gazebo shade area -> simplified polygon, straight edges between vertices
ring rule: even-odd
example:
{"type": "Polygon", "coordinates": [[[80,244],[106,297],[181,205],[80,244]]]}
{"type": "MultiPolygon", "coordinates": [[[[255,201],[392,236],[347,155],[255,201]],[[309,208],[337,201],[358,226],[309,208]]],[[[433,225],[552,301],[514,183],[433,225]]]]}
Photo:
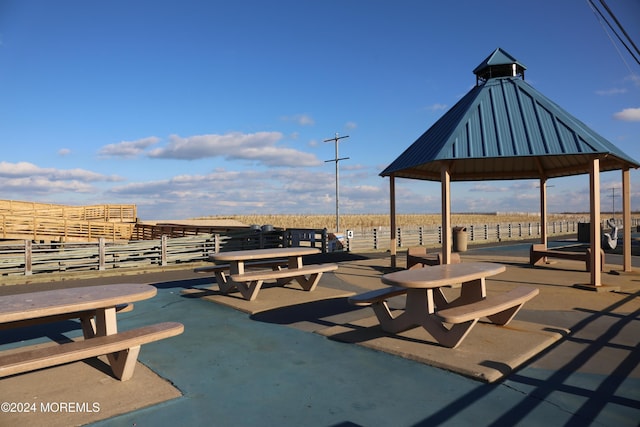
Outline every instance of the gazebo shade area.
{"type": "MultiPolygon", "coordinates": [[[[623,175],[623,206],[625,270],[630,269],[630,232],[629,169],[640,167],[639,163],[524,81],[526,67],[503,49],[497,48],[474,70],[476,85],[457,103],[389,165],[380,175],[390,177],[392,230],[395,222],[394,178],[404,178],[437,181],[442,182],[443,224],[443,258],[446,262],[450,257],[450,181],[540,179],[542,223],[546,225],[546,179],[589,173],[591,189],[591,223],[600,223],[599,174],[603,171],[621,170],[623,175]]],[[[592,227],[592,254],[599,253],[599,227],[592,227]]],[[[592,285],[599,286],[599,273],[592,272],[592,285]]],[[[392,262],[395,262],[395,236],[392,235],[392,262]]],[[[546,233],[543,229],[542,240],[546,245],[546,233]]],[[[598,260],[593,269],[601,266],[598,260]]]]}

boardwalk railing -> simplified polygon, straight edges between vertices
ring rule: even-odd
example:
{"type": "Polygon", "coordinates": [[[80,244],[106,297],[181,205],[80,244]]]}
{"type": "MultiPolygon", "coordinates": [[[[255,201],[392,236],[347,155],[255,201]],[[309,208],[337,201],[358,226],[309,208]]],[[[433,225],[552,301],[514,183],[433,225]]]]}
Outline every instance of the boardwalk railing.
{"type": "MultiPolygon", "coordinates": [[[[207,261],[210,255],[223,251],[277,247],[306,246],[317,247],[323,252],[338,250],[356,251],[389,250],[390,229],[379,227],[368,230],[354,231],[338,239],[326,230],[306,229],[296,229],[268,231],[249,229],[244,229],[226,233],[204,234],[181,237],[172,237],[165,235],[153,240],[135,240],[125,243],[112,242],[102,237],[98,242],[80,243],[56,242],[44,244],[26,240],[0,246],[0,276],[9,276],[72,271],[103,271],[121,268],[132,268],[161,267],[175,264],[207,261]]],[[[466,226],[467,241],[472,244],[540,238],[541,226],[537,223],[520,223],[516,224],[487,224],[466,226]]],[[[440,246],[442,239],[442,227],[415,227],[397,229],[397,248],[407,248],[413,246],[440,246]]],[[[564,221],[550,223],[548,227],[549,237],[579,235],[580,228],[584,223],[564,221]]],[[[633,219],[631,225],[635,230],[640,223],[640,219],[633,219]]]]}
{"type": "MultiPolygon", "coordinates": [[[[541,234],[541,225],[537,222],[528,222],[526,223],[516,223],[474,224],[461,226],[464,230],[468,244],[493,243],[514,240],[512,241],[540,238],[541,234]]],[[[346,233],[344,238],[346,249],[352,251],[389,249],[389,245],[391,232],[389,227],[378,227],[366,230],[352,230],[351,233],[346,233]]],[[[397,248],[405,248],[416,246],[436,247],[442,245],[442,226],[433,226],[431,227],[413,227],[397,228],[396,233],[397,248]]],[[[589,224],[578,221],[556,221],[547,224],[547,232],[549,237],[573,235],[579,235],[585,225],[588,229],[589,224]]],[[[640,223],[640,219],[633,218],[630,225],[634,231],[640,223]]],[[[608,226],[602,223],[603,230],[608,230],[608,226]]],[[[622,227],[621,221],[617,221],[618,226],[622,227]]]]}
{"type": "Polygon", "coordinates": [[[218,234],[203,234],[192,236],[172,238],[166,235],[154,240],[137,240],[126,243],[115,243],[101,237],[97,242],[75,243],[35,243],[30,240],[10,243],[0,247],[0,276],[9,276],[80,271],[104,271],[122,268],[148,268],[207,261],[210,255],[222,251],[240,250],[289,246],[317,246],[325,252],[326,231],[320,230],[319,234],[307,230],[305,236],[310,237],[313,233],[313,239],[306,240],[302,237],[292,236],[291,231],[266,231],[246,229],[224,235],[218,234]]]}

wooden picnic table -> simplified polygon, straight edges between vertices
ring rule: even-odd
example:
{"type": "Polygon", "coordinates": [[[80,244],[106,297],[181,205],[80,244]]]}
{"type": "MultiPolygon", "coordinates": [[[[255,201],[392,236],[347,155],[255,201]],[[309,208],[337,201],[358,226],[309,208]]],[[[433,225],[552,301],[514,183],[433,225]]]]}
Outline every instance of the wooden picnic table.
{"type": "Polygon", "coordinates": [[[28,346],[18,351],[8,351],[0,352],[0,377],[84,359],[106,354],[115,376],[123,381],[131,377],[136,363],[140,345],[183,333],[183,324],[173,322],[166,322],[119,333],[116,315],[117,311],[124,311],[131,308],[131,303],[151,298],[158,292],[155,287],[144,284],[117,284],[57,289],[4,296],[0,298],[0,329],[9,329],[76,318],[80,320],[84,339],[51,346],[28,346]]]}
{"type": "Polygon", "coordinates": [[[281,285],[289,283],[295,279],[305,291],[310,291],[314,290],[323,272],[334,270],[338,268],[337,264],[331,263],[303,265],[303,255],[311,255],[320,253],[319,248],[305,247],[292,247],[288,248],[275,248],[222,252],[209,256],[213,262],[224,262],[229,264],[229,277],[224,279],[224,281],[218,280],[220,289],[225,293],[237,289],[246,300],[254,301],[262,285],[265,280],[275,279],[281,285]],[[274,260],[274,268],[270,270],[261,269],[248,272],[244,270],[248,262],[274,260]],[[279,261],[283,258],[287,259],[286,268],[281,268],[279,261]]]}
{"type": "Polygon", "coordinates": [[[505,272],[505,266],[499,264],[482,262],[469,262],[471,263],[447,264],[400,271],[383,275],[381,281],[389,287],[350,297],[349,302],[355,305],[371,305],[384,331],[392,333],[396,333],[421,326],[443,346],[454,348],[460,344],[480,318],[486,317],[493,323],[505,325],[512,319],[523,304],[537,294],[538,290],[534,288],[520,287],[506,293],[487,297],[485,278],[505,272]],[[401,314],[394,316],[388,307],[387,298],[406,294],[406,308],[401,314]],[[442,288],[460,284],[460,295],[451,301],[446,298],[442,288]]]}

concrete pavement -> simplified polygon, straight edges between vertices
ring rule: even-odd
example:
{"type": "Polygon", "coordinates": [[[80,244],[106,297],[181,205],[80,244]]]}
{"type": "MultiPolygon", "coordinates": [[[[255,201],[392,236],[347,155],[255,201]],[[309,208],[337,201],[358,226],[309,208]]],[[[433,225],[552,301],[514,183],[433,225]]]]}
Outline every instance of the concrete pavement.
{"type": "MultiPolygon", "coordinates": [[[[133,312],[121,314],[123,329],[164,320],[175,320],[185,323],[185,334],[142,347],[140,361],[179,390],[183,396],[94,423],[99,426],[183,425],[383,426],[442,425],[568,425],[637,426],[640,419],[640,349],[640,274],[605,274],[602,278],[621,287],[620,293],[597,293],[573,288],[576,283],[588,281],[588,273],[581,271],[580,262],[564,261],[535,269],[526,265],[525,246],[517,245],[472,249],[462,255],[463,261],[490,260],[506,263],[508,271],[492,279],[488,289],[501,290],[523,283],[540,287],[540,295],[525,305],[516,319],[564,328],[571,332],[500,382],[488,384],[392,354],[332,340],[314,332],[339,323],[350,323],[371,315],[370,309],[350,307],[344,297],[250,315],[246,313],[182,293],[184,289],[208,287],[210,281],[187,270],[135,276],[98,278],[91,283],[143,281],[158,287],[157,297],[136,304],[133,312]]],[[[380,286],[379,276],[388,270],[389,261],[385,253],[335,255],[341,267],[336,273],[323,276],[319,286],[355,293],[380,286]]],[[[56,414],[24,414],[23,421],[33,425],[51,425],[56,414]]],[[[33,393],[43,399],[51,384],[32,383],[33,393]]],[[[110,399],[102,396],[101,408],[117,406],[122,393],[110,399]]],[[[47,398],[64,399],[64,390],[59,387],[47,398]]],[[[607,256],[607,269],[616,271],[615,256],[607,256]]],[[[68,283],[28,285],[33,286],[73,286],[81,283],[68,283]]],[[[86,414],[76,414],[75,423],[87,423],[86,414]]],[[[29,382],[34,374],[26,374],[15,378],[29,382]]]]}

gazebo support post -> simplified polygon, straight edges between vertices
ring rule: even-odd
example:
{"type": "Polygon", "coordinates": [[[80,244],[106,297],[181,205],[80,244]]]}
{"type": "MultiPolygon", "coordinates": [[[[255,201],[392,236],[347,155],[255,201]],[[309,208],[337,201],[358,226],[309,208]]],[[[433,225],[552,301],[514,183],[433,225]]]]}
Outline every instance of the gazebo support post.
{"type": "Polygon", "coordinates": [[[576,284],[575,286],[579,288],[600,292],[607,291],[616,291],[621,288],[618,286],[610,286],[601,284],[601,274],[602,266],[600,254],[601,250],[601,218],[600,211],[601,207],[600,198],[600,163],[599,158],[595,157],[592,161],[590,167],[590,236],[591,242],[590,247],[591,251],[590,256],[590,276],[591,280],[589,284],[576,284]]]}
{"type": "Polygon", "coordinates": [[[397,249],[396,226],[396,217],[395,194],[395,179],[394,175],[390,175],[390,241],[391,268],[397,268],[397,249]]]}
{"type": "Polygon", "coordinates": [[[450,188],[450,173],[447,165],[441,167],[441,181],[442,225],[442,259],[443,264],[450,264],[451,254],[451,211],[450,188]]]}
{"type": "Polygon", "coordinates": [[[601,241],[600,226],[601,220],[600,211],[601,207],[600,198],[600,175],[599,158],[594,158],[591,164],[590,177],[590,216],[591,228],[590,226],[591,248],[591,285],[595,287],[601,286],[601,268],[602,268],[600,255],[601,247],[601,241]]]}
{"type": "Polygon", "coordinates": [[[632,251],[631,242],[631,211],[630,188],[630,169],[627,167],[622,170],[622,187],[623,215],[623,272],[633,272],[631,260],[632,251]]]}
{"type": "Polygon", "coordinates": [[[547,177],[540,177],[540,210],[541,232],[541,243],[544,244],[544,247],[547,248],[547,241],[548,237],[547,230],[547,196],[546,185],[547,177]]]}

